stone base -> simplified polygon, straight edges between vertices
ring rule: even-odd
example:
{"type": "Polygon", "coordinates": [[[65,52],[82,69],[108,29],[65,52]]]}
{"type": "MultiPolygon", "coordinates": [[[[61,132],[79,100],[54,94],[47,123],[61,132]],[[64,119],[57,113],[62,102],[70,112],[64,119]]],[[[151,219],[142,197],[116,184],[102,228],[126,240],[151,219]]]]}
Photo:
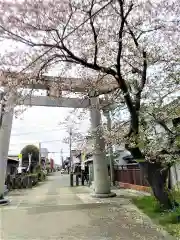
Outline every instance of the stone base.
{"type": "Polygon", "coordinates": [[[0,199],[0,206],[8,205],[10,203],[9,199],[5,198],[1,198],[3,199],[0,199]]]}
{"type": "Polygon", "coordinates": [[[7,185],[5,185],[4,190],[4,195],[7,195],[9,191],[7,188],[7,185]]]}
{"type": "Polygon", "coordinates": [[[94,198],[107,198],[116,197],[116,193],[112,192],[111,192],[107,194],[96,193],[92,193],[91,196],[94,198]]]}

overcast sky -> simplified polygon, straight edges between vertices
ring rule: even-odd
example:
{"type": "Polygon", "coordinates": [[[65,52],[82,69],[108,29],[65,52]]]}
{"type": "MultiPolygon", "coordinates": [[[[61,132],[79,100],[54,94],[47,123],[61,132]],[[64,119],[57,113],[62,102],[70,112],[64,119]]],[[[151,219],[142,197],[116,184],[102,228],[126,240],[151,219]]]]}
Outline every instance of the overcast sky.
{"type": "MultiPolygon", "coordinates": [[[[73,109],[61,108],[39,107],[30,107],[22,114],[16,119],[14,117],[13,123],[9,153],[10,154],[16,154],[20,153],[21,149],[28,144],[33,144],[38,146],[40,141],[42,148],[47,148],[50,153],[49,156],[53,158],[57,164],[60,163],[60,152],[62,147],[64,157],[69,156],[69,145],[62,142],[64,138],[68,137],[68,126],[70,125],[70,121],[63,125],[58,123],[62,122],[70,113],[73,109]]],[[[84,133],[88,130],[89,126],[89,118],[88,113],[84,120],[79,121],[79,124],[74,125],[80,132],[84,133]]],[[[73,115],[70,117],[75,118],[73,115]]]]}

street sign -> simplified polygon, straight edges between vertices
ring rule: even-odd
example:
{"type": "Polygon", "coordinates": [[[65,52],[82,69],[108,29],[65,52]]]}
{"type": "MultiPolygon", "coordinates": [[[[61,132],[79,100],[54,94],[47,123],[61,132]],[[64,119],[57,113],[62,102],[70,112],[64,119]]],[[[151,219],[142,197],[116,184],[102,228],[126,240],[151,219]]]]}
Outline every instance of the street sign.
{"type": "Polygon", "coordinates": [[[82,156],[82,158],[81,159],[83,163],[85,160],[86,155],[83,151],[82,156]]]}

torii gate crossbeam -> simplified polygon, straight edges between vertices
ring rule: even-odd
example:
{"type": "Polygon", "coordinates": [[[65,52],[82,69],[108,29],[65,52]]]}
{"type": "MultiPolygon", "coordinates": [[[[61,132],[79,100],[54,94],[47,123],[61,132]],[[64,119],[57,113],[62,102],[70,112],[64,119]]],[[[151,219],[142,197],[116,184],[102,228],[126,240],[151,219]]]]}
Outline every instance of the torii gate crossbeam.
{"type": "MultiPolygon", "coordinates": [[[[92,95],[89,99],[67,98],[59,97],[61,98],[54,98],[43,96],[34,96],[26,97],[18,102],[15,96],[15,94],[12,89],[10,96],[8,100],[8,106],[12,106],[16,103],[21,105],[40,106],[62,107],[81,108],[90,108],[91,124],[93,134],[94,132],[93,138],[94,142],[93,147],[93,154],[94,176],[94,191],[93,195],[97,197],[110,197],[116,195],[110,191],[110,183],[108,175],[108,171],[105,159],[106,156],[105,151],[105,145],[103,137],[102,129],[101,124],[101,115],[100,110],[103,104],[104,104],[99,98],[92,95]]],[[[0,131],[0,198],[4,201],[3,197],[4,189],[5,174],[6,170],[8,153],[10,139],[10,135],[12,126],[13,112],[12,108],[10,111],[3,115],[2,121],[2,125],[0,131]]],[[[0,77],[0,86],[4,86],[2,82],[0,77]]]]}
{"type": "Polygon", "coordinates": [[[107,77],[101,77],[100,79],[70,78],[60,77],[46,76],[42,76],[38,80],[35,76],[34,78],[29,74],[19,74],[15,72],[10,73],[2,73],[0,76],[0,86],[7,86],[8,84],[9,79],[11,79],[12,85],[15,86],[20,86],[24,88],[43,90],[47,90],[47,88],[55,88],[60,91],[68,91],[72,92],[83,93],[88,92],[95,88],[99,93],[107,92],[112,91],[118,87],[117,81],[113,78],[107,77]]]}
{"type": "MultiPolygon", "coordinates": [[[[18,105],[33,106],[53,107],[57,107],[74,108],[90,108],[91,106],[91,102],[89,98],[72,98],[62,97],[58,98],[43,96],[28,96],[18,102],[18,105]]],[[[108,104],[108,102],[103,100],[99,99],[100,105],[101,108],[106,107],[108,104]]]]}

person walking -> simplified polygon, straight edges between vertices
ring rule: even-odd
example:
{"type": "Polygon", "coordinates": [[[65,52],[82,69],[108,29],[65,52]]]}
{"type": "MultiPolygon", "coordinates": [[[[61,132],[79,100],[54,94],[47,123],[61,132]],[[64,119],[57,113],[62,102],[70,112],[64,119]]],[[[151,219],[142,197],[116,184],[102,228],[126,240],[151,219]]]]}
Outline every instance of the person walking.
{"type": "Polygon", "coordinates": [[[84,179],[88,185],[89,179],[89,169],[87,164],[85,165],[84,174],[84,179]]]}

